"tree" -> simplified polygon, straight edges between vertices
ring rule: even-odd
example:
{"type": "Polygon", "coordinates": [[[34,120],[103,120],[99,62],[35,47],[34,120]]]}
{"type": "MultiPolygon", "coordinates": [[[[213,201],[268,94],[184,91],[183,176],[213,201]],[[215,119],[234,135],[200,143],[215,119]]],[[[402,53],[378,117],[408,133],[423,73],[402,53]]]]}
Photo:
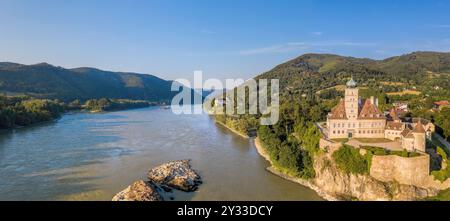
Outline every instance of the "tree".
{"type": "Polygon", "coordinates": [[[443,108],[435,117],[435,123],[441,128],[446,139],[449,139],[450,137],[450,108],[443,108]]]}

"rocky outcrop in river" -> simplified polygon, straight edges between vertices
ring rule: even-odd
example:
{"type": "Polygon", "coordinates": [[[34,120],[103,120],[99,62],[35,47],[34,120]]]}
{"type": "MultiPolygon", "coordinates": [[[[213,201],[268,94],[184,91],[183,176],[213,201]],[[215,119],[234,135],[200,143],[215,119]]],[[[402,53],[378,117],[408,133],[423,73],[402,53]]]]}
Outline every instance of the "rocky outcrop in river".
{"type": "Polygon", "coordinates": [[[190,160],[180,160],[169,162],[156,167],[150,170],[147,175],[148,175],[149,181],[145,181],[141,180],[137,181],[125,189],[114,196],[112,200],[115,201],[161,201],[164,200],[160,191],[164,189],[164,192],[172,192],[172,188],[188,192],[197,190],[199,185],[202,183],[201,178],[191,167],[190,160]]]}
{"type": "Polygon", "coordinates": [[[152,169],[148,172],[148,178],[152,181],[160,185],[164,185],[176,189],[189,192],[190,191],[195,191],[202,182],[200,176],[191,168],[190,164],[190,160],[180,160],[176,161],[173,161],[159,166],[152,169]]]}
{"type": "Polygon", "coordinates": [[[158,193],[154,184],[150,181],[148,181],[138,180],[128,187],[114,196],[112,200],[113,201],[161,201],[163,200],[162,196],[158,193]]]}

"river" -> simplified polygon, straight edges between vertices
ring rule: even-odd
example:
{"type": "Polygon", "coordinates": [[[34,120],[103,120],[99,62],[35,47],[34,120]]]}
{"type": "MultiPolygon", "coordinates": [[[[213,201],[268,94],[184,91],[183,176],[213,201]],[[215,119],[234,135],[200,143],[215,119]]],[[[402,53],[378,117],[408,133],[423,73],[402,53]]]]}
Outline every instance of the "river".
{"type": "Polygon", "coordinates": [[[156,107],[96,114],[84,113],[66,114],[59,120],[24,128],[0,132],[0,200],[111,200],[114,194],[123,189],[137,179],[144,179],[148,169],[171,160],[192,159],[192,165],[200,174],[204,182],[195,193],[187,193],[176,191],[165,195],[166,199],[183,200],[322,200],[314,191],[271,174],[264,169],[269,165],[256,151],[252,140],[239,137],[216,123],[207,115],[175,115],[169,110],[156,107]]]}

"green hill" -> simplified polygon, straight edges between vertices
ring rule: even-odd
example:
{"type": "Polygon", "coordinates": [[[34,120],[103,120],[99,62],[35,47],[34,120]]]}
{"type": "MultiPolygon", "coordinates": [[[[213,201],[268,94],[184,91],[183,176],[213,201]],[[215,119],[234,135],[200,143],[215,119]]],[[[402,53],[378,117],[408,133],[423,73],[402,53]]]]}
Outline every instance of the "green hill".
{"type": "Polygon", "coordinates": [[[158,78],[153,75],[105,71],[92,68],[83,68],[67,69],[44,63],[33,65],[26,65],[4,62],[0,64],[0,93],[4,93],[11,95],[24,94],[39,98],[58,99],[69,101],[77,99],[85,100],[90,99],[107,98],[145,100],[160,102],[170,100],[176,92],[171,92],[170,89],[172,82],[158,78]]]}
{"type": "Polygon", "coordinates": [[[382,82],[394,82],[422,86],[438,86],[444,88],[450,88],[449,76],[450,70],[450,53],[428,52],[415,52],[413,53],[389,58],[382,60],[375,60],[363,58],[346,57],[337,55],[327,54],[306,54],[284,63],[277,66],[271,70],[256,77],[256,79],[280,79],[281,92],[295,92],[304,93],[313,92],[335,86],[344,84],[352,74],[360,84],[373,86],[382,82]]]}

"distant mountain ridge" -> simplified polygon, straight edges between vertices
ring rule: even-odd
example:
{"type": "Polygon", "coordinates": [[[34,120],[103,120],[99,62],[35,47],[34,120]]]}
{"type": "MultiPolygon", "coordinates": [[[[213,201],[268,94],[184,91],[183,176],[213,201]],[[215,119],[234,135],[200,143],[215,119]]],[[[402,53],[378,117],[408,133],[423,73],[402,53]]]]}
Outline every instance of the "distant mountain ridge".
{"type": "Polygon", "coordinates": [[[177,92],[171,92],[172,81],[162,79],[152,75],[123,72],[115,72],[86,67],[70,69],[55,66],[45,63],[41,63],[33,65],[26,65],[8,62],[0,62],[0,93],[13,94],[24,94],[39,98],[59,99],[67,101],[78,99],[84,100],[98,98],[119,98],[139,100],[147,100],[157,102],[169,101],[177,92]]]}

